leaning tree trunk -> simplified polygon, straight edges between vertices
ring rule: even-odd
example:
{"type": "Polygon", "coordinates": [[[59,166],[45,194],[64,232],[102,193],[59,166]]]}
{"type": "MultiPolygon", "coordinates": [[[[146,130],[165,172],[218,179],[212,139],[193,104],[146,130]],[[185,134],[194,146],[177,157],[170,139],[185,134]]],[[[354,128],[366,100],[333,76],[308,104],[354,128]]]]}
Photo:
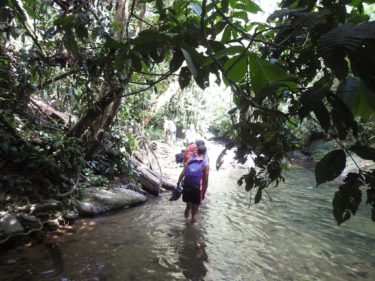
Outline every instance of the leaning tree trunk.
{"type": "Polygon", "coordinates": [[[93,142],[91,145],[90,149],[86,152],[85,158],[87,159],[91,159],[101,144],[115,117],[121,104],[121,100],[122,96],[118,95],[113,102],[109,105],[105,111],[104,119],[100,127],[100,128],[96,134],[93,142]]]}
{"type": "MultiPolygon", "coordinates": [[[[68,133],[67,136],[80,138],[84,138],[87,144],[88,144],[86,152],[86,159],[91,159],[101,144],[113,121],[118,111],[121,101],[124,89],[128,85],[125,83],[120,86],[114,87],[112,85],[108,92],[100,94],[99,100],[86,113],[68,133]]],[[[118,29],[115,35],[117,40],[122,41],[126,35],[127,27],[128,29],[129,13],[129,0],[118,0],[117,2],[115,14],[115,21],[117,25],[123,27],[118,29]]],[[[125,81],[129,81],[131,75],[130,73],[125,81]]],[[[105,89],[108,88],[106,84],[100,88],[105,89]]],[[[133,5],[135,4],[135,0],[132,1],[133,5]]]]}

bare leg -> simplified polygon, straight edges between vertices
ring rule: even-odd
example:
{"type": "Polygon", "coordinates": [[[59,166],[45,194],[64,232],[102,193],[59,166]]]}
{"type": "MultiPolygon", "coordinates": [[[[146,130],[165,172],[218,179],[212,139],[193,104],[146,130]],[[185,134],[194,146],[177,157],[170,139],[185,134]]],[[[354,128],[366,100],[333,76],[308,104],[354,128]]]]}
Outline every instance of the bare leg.
{"type": "Polygon", "coordinates": [[[192,217],[191,222],[194,223],[197,221],[197,215],[199,207],[200,206],[196,204],[192,204],[192,217]]]}
{"type": "Polygon", "coordinates": [[[185,213],[184,211],[185,218],[188,218],[191,210],[192,208],[192,204],[191,202],[187,202],[186,204],[185,213]]]}

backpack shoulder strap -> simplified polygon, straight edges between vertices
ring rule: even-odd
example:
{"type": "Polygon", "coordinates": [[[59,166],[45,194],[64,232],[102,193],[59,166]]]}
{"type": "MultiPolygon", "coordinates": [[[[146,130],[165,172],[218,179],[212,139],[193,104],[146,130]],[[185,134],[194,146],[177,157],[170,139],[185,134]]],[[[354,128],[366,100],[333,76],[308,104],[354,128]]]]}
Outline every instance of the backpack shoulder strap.
{"type": "Polygon", "coordinates": [[[199,163],[203,162],[203,159],[196,159],[195,158],[191,159],[188,163],[188,165],[190,165],[194,163],[199,163]]]}

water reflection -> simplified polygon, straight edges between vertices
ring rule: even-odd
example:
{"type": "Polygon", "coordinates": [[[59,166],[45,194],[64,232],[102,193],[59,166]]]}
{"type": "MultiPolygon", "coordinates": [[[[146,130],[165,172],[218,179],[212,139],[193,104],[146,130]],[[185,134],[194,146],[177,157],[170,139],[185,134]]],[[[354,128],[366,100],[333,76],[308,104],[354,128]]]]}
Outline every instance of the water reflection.
{"type": "Polygon", "coordinates": [[[183,275],[189,280],[203,280],[206,275],[207,271],[205,264],[208,260],[207,254],[205,250],[205,239],[201,230],[201,228],[194,225],[190,223],[187,223],[185,228],[181,230],[174,230],[180,232],[175,235],[181,235],[182,242],[180,247],[176,249],[179,256],[179,266],[181,267],[183,275]]]}
{"type": "MultiPolygon", "coordinates": [[[[60,248],[57,243],[45,243],[44,245],[50,254],[53,264],[54,265],[56,274],[61,274],[64,270],[64,261],[62,253],[60,248]]],[[[45,274],[51,272],[42,272],[45,274]]]]}

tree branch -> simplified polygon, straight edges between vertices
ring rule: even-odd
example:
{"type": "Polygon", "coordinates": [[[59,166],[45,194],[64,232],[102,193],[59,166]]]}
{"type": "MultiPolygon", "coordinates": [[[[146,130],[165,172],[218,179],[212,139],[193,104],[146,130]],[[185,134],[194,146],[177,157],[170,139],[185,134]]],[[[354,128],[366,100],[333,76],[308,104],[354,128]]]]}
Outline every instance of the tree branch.
{"type": "Polygon", "coordinates": [[[42,90],[51,84],[55,82],[63,79],[71,75],[79,72],[79,70],[75,69],[69,71],[59,75],[49,80],[48,80],[38,87],[38,90],[42,90]]]}

